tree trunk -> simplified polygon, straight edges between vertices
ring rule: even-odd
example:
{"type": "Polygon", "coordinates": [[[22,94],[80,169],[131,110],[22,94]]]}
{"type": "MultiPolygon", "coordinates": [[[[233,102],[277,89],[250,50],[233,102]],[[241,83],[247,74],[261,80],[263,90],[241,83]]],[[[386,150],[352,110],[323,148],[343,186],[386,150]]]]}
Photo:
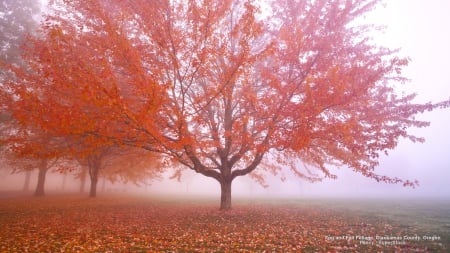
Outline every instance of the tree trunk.
{"type": "Polygon", "coordinates": [[[96,197],[97,185],[98,179],[97,177],[93,177],[91,176],[90,192],[89,195],[91,197],[96,197]]]}
{"type": "Polygon", "coordinates": [[[93,156],[89,158],[89,173],[91,181],[89,197],[96,197],[97,187],[99,170],[100,166],[100,158],[95,155],[93,155],[93,156]]]}
{"type": "Polygon", "coordinates": [[[98,178],[98,167],[96,166],[94,166],[89,168],[90,179],[91,181],[90,187],[90,191],[89,196],[92,197],[96,197],[97,188],[98,178]]]}
{"type": "Polygon", "coordinates": [[[220,181],[221,187],[221,197],[220,210],[230,210],[231,208],[231,190],[232,180],[224,180],[220,181]]]}
{"type": "Polygon", "coordinates": [[[43,159],[45,160],[41,161],[39,168],[38,179],[37,186],[34,195],[35,196],[40,197],[38,196],[43,196],[45,195],[44,188],[45,183],[46,173],[48,169],[47,166],[47,160],[43,159]]]}
{"type": "Polygon", "coordinates": [[[24,192],[28,192],[30,188],[30,182],[31,174],[31,170],[26,170],[25,175],[25,179],[23,189],[24,192]]]}
{"type": "Polygon", "coordinates": [[[82,173],[81,171],[80,180],[80,187],[79,191],[80,193],[84,193],[86,181],[87,174],[87,170],[85,169],[83,169],[82,173]]]}

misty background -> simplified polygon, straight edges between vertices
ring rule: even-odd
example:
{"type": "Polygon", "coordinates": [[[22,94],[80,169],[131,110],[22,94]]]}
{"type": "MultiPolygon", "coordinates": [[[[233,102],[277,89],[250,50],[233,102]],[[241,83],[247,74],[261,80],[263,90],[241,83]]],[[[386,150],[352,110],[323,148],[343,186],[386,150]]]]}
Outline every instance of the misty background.
{"type": "MultiPolygon", "coordinates": [[[[259,197],[416,197],[450,197],[450,130],[450,110],[437,110],[419,115],[419,119],[432,122],[429,127],[421,129],[410,129],[411,133],[426,139],[426,143],[414,143],[402,139],[396,149],[391,151],[388,156],[382,156],[379,167],[375,171],[379,174],[419,181],[419,187],[414,188],[379,183],[355,173],[349,168],[331,169],[339,178],[335,180],[327,179],[317,183],[310,183],[297,178],[285,172],[286,178],[284,182],[277,176],[267,176],[268,187],[266,189],[246,176],[237,178],[233,181],[232,196],[259,197]]],[[[404,75],[412,81],[400,87],[405,93],[417,92],[416,102],[441,101],[450,98],[450,76],[448,72],[450,53],[450,1],[442,0],[423,1],[419,0],[396,0],[380,5],[365,17],[362,22],[386,26],[384,31],[373,34],[375,43],[392,48],[401,48],[400,55],[411,57],[411,62],[404,70],[404,75]]],[[[104,182],[101,178],[98,185],[99,196],[104,192],[126,192],[137,191],[147,194],[172,194],[192,196],[220,196],[220,185],[212,179],[185,169],[179,182],[174,179],[169,179],[173,172],[169,171],[159,180],[154,180],[140,187],[129,184],[104,182]]],[[[63,191],[78,192],[80,183],[72,177],[74,176],[48,172],[45,188],[49,195],[54,191],[63,191]]],[[[26,173],[11,174],[9,170],[0,170],[1,183],[0,191],[22,190],[26,173]]],[[[35,188],[37,179],[37,170],[32,172],[30,184],[30,192],[35,188]]],[[[88,182],[84,189],[87,193],[88,182]]]]}

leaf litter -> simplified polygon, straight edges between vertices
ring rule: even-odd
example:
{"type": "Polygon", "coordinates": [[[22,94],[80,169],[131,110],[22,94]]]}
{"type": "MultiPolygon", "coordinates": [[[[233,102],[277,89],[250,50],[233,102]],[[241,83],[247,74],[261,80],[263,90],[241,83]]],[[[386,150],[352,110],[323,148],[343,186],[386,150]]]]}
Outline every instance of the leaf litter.
{"type": "Polygon", "coordinates": [[[370,244],[363,244],[355,236],[374,237],[380,235],[400,236],[417,234],[422,235],[430,234],[417,227],[409,226],[375,215],[364,215],[357,212],[345,212],[344,210],[296,204],[237,203],[232,210],[226,212],[218,210],[215,203],[203,202],[199,204],[177,203],[168,204],[158,199],[125,197],[121,196],[93,200],[79,197],[48,197],[44,199],[23,198],[2,200],[0,204],[0,252],[381,252],[385,251],[408,252],[446,252],[449,248],[448,240],[428,241],[408,241],[400,245],[380,245],[369,239],[370,244]]]}

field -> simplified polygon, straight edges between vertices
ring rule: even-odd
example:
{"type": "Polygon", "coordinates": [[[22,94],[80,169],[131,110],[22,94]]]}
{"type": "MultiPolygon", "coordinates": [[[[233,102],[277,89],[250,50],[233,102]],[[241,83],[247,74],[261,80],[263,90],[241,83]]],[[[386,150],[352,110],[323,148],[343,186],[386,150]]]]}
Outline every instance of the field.
{"type": "Polygon", "coordinates": [[[187,199],[180,197],[113,196],[100,196],[96,199],[75,195],[57,195],[42,198],[22,197],[8,197],[0,198],[0,252],[265,252],[448,252],[450,248],[450,201],[438,200],[371,200],[349,199],[273,199],[269,200],[255,199],[234,199],[232,211],[219,211],[216,199],[199,198],[187,199]]]}

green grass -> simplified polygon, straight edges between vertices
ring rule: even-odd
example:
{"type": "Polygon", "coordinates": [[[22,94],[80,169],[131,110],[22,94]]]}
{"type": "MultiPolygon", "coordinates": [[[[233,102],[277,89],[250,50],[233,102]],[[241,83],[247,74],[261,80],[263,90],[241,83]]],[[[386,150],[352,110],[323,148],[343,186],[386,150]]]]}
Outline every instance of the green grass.
{"type": "Polygon", "coordinates": [[[232,211],[218,211],[218,202],[216,198],[191,198],[162,196],[150,197],[143,196],[111,195],[103,196],[93,199],[77,195],[58,195],[41,198],[25,197],[10,197],[0,199],[0,252],[263,252],[445,252],[450,249],[450,203],[442,200],[414,200],[308,199],[234,199],[232,211]],[[374,238],[378,236],[394,236],[399,238],[417,236],[420,240],[403,239],[393,246],[394,240],[384,240],[388,245],[382,245],[374,238]],[[424,238],[424,236],[434,237],[434,241],[424,238]]]}

